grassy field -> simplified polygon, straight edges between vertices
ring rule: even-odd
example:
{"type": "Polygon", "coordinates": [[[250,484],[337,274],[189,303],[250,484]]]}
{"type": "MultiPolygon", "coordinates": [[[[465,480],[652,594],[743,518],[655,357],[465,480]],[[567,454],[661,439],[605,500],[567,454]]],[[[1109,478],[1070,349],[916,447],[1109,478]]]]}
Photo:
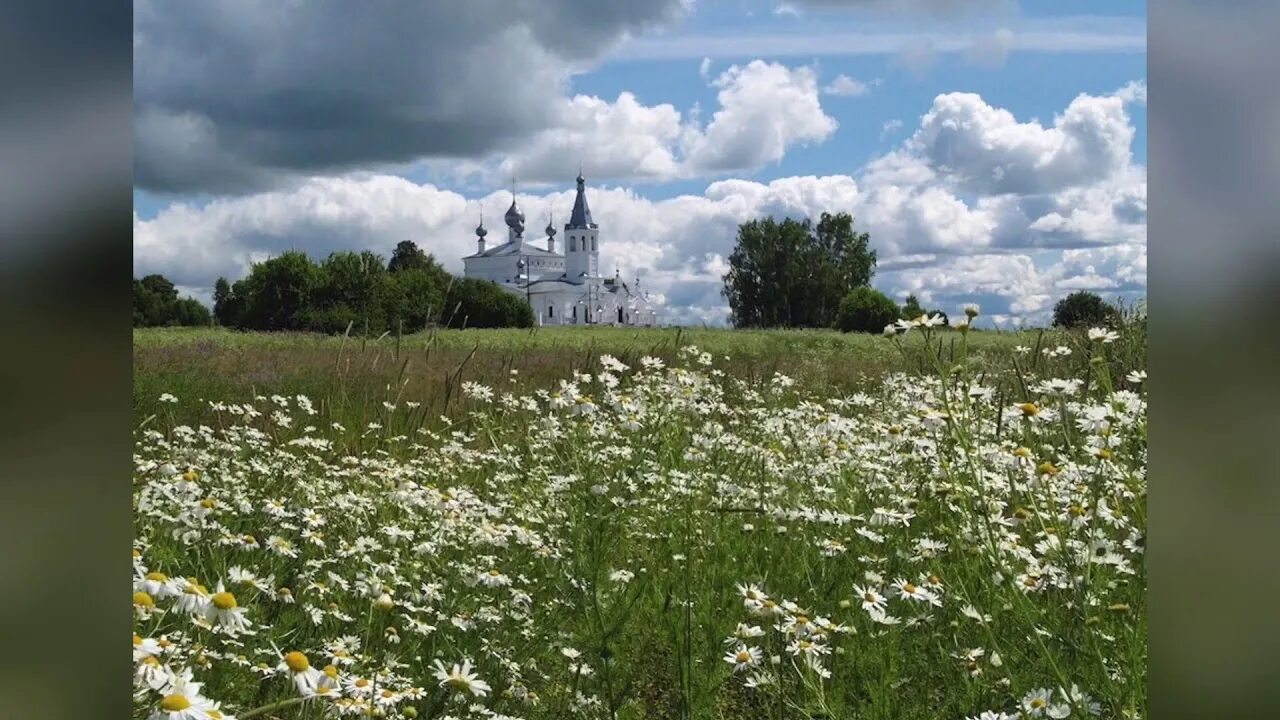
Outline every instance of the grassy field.
{"type": "Polygon", "coordinates": [[[456,331],[376,340],[195,330],[135,332],[134,615],[135,717],[161,720],[353,717],[429,718],[818,720],[1136,718],[1146,717],[1146,447],[1145,334],[1134,326],[1110,337],[1061,332],[1006,334],[916,329],[895,339],[824,332],[621,330],[456,331]]]}
{"type": "MultiPolygon", "coordinates": [[[[155,328],[134,330],[134,410],[141,418],[164,411],[187,422],[207,422],[212,416],[203,400],[245,399],[258,394],[307,395],[332,418],[359,425],[380,413],[381,402],[403,400],[422,403],[424,416],[445,412],[462,381],[473,380],[526,389],[551,387],[576,371],[589,371],[601,354],[610,354],[631,365],[645,355],[672,360],[678,347],[691,345],[733,362],[723,363],[725,371],[750,382],[783,373],[812,386],[844,392],[874,383],[888,371],[922,369],[921,357],[905,357],[892,342],[880,336],[811,330],[744,331],[720,329],[541,328],[534,330],[452,330],[376,339],[345,338],[308,333],[244,333],[220,329],[155,328]],[[179,408],[162,406],[156,399],[166,392],[183,400],[179,408]]],[[[1019,333],[973,332],[967,340],[974,368],[1010,366],[1007,358],[1016,346],[1036,347],[1063,341],[1061,332],[1030,331],[1019,333]]],[[[959,333],[939,333],[943,355],[953,358],[959,333]]]]}

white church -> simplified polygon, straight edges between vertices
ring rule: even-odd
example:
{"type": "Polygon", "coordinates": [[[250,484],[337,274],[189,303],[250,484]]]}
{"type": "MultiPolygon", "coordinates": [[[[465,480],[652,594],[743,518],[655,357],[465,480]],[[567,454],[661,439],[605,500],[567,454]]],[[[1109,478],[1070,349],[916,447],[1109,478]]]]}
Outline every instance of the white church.
{"type": "Polygon", "coordinates": [[[488,248],[483,220],[476,229],[477,252],[463,258],[465,277],[495,281],[502,288],[526,298],[532,306],[538,325],[586,325],[653,326],[657,325],[657,306],[647,293],[639,292],[639,278],[631,285],[622,281],[617,270],[612,278],[601,277],[599,270],[598,226],[592,219],[585,193],[585,179],[579,172],[576,197],[569,222],[564,225],[565,252],[561,254],[556,247],[556,229],[550,221],[545,229],[545,248],[524,239],[525,217],[514,198],[504,217],[507,228],[507,242],[488,248]]]}

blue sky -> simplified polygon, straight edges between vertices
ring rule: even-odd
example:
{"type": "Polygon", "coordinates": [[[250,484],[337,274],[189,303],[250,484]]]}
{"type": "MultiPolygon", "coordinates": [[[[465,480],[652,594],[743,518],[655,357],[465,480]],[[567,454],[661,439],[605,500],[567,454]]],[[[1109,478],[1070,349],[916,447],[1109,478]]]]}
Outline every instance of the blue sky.
{"type": "MultiPolygon", "coordinates": [[[[732,243],[733,213],[810,214],[824,201],[866,217],[882,257],[910,270],[882,272],[876,284],[892,294],[921,290],[941,305],[985,293],[1002,321],[1042,321],[1053,296],[1083,286],[1131,298],[1145,294],[1145,2],[942,0],[888,3],[875,0],[711,1],[652,0],[637,4],[626,18],[580,16],[574,0],[557,0],[574,7],[548,29],[538,17],[510,19],[504,35],[475,21],[475,39],[457,38],[464,64],[433,84],[432,77],[456,53],[419,57],[421,79],[397,66],[383,88],[377,43],[346,36],[341,18],[333,19],[336,71],[309,76],[300,54],[297,71],[254,87],[265,61],[289,63],[289,44],[243,58],[239,77],[219,77],[199,61],[201,45],[245,48],[268,38],[218,15],[231,7],[211,2],[202,23],[187,22],[162,5],[144,3],[135,27],[137,47],[135,234],[135,271],[166,271],[199,298],[218,274],[233,276],[284,246],[321,254],[350,245],[381,250],[394,234],[422,235],[420,243],[447,261],[468,244],[460,219],[495,209],[513,171],[530,210],[556,212],[580,161],[598,194],[602,216],[620,225],[604,260],[643,275],[685,305],[670,312],[672,322],[724,320],[715,280],[732,243]],[[349,128],[322,116],[286,123],[278,97],[342,109],[370,103],[349,128]],[[380,202],[401,189],[437,204],[431,210],[343,206],[375,188],[380,202]],[[407,102],[432,117],[432,133],[402,122],[407,102]],[[1044,275],[1028,285],[1005,276],[1028,267],[1044,275]],[[1003,182],[1004,172],[1025,172],[1030,161],[1043,173],[1003,182]],[[459,114],[437,121],[434,114],[457,105],[459,114]],[[199,229],[184,241],[179,220],[199,229]],[[672,213],[666,223],[643,214],[672,213]],[[995,182],[970,175],[995,171],[995,182]],[[1075,121],[1054,125],[1070,109],[1075,121]]],[[[389,34],[410,23],[472,27],[467,17],[435,18],[428,9],[408,18],[386,18],[389,34]]],[[[320,3],[312,22],[322,24],[341,7],[320,3]]]]}

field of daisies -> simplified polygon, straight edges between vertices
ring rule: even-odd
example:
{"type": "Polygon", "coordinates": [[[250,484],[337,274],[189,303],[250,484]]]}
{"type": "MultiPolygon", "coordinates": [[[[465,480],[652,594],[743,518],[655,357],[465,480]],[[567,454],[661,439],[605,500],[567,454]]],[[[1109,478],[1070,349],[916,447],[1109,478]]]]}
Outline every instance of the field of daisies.
{"type": "Polygon", "coordinates": [[[163,397],[165,403],[200,403],[214,420],[193,426],[153,416],[135,431],[133,590],[134,717],[158,720],[338,718],[538,718],[911,719],[1145,718],[1146,376],[1141,358],[1120,350],[1123,334],[1099,328],[1016,349],[997,362],[969,357],[965,328],[942,331],[925,318],[887,332],[903,367],[858,391],[834,391],[782,374],[745,380],[729,372],[735,359],[685,345],[666,359],[601,357],[546,388],[521,388],[501,377],[465,382],[460,405],[446,417],[410,422],[418,402],[384,402],[362,427],[343,426],[306,396],[258,395],[222,399],[163,397]]]}

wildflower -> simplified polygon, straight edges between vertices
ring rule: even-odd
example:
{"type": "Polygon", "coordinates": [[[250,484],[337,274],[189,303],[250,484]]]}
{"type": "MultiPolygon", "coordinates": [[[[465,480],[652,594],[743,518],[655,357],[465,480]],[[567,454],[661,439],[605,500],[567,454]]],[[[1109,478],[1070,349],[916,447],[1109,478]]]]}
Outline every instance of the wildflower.
{"type": "Polygon", "coordinates": [[[308,657],[300,651],[291,651],[283,655],[279,669],[288,672],[294,681],[299,693],[305,696],[310,696],[315,694],[314,690],[322,681],[324,674],[319,670],[311,666],[308,657]]]}
{"type": "Polygon", "coordinates": [[[246,631],[252,624],[245,616],[245,608],[239,607],[235,596],[230,592],[226,591],[221,581],[217,587],[217,592],[211,597],[204,609],[204,619],[212,625],[218,627],[222,627],[234,634],[246,631]]]}
{"type": "Polygon", "coordinates": [[[761,651],[755,647],[749,647],[744,644],[740,644],[736,649],[727,653],[723,659],[728,663],[734,666],[734,672],[742,671],[756,666],[760,663],[762,656],[761,651]]]}
{"type": "Polygon", "coordinates": [[[1056,704],[1052,703],[1052,690],[1041,688],[1027,693],[1020,702],[1025,714],[1030,717],[1066,718],[1070,713],[1070,705],[1063,703],[1056,704]]]}
{"type": "Polygon", "coordinates": [[[169,676],[167,684],[159,690],[164,694],[158,706],[149,716],[149,720],[210,720],[211,716],[209,712],[215,706],[200,694],[202,684],[191,681],[190,670],[182,673],[169,676]]]}
{"type": "Polygon", "coordinates": [[[624,584],[629,583],[634,577],[634,573],[630,571],[622,569],[611,571],[610,576],[609,575],[611,581],[624,584]]]}
{"type": "Polygon", "coordinates": [[[476,582],[487,587],[502,587],[510,584],[510,579],[495,568],[490,570],[477,574],[476,582]]]}
{"type": "Polygon", "coordinates": [[[1103,328],[1090,328],[1088,331],[1088,338],[1092,341],[1099,341],[1105,344],[1109,344],[1119,339],[1119,335],[1114,331],[1103,328]]]}
{"type": "Polygon", "coordinates": [[[979,315],[980,311],[979,305],[970,303],[963,306],[963,311],[967,318],[971,320],[979,315]]]}
{"type": "Polygon", "coordinates": [[[155,599],[162,599],[168,597],[177,597],[182,594],[185,583],[169,578],[166,574],[159,572],[150,572],[135,581],[134,590],[142,592],[155,599]]]}
{"type": "Polygon", "coordinates": [[[437,659],[435,663],[436,670],[435,675],[440,682],[440,687],[450,688],[460,695],[469,692],[476,697],[482,697],[489,693],[491,689],[489,685],[472,672],[469,658],[464,660],[461,666],[455,663],[451,670],[447,670],[441,661],[437,659]]]}
{"type": "Polygon", "coordinates": [[[1134,384],[1139,384],[1143,382],[1147,379],[1147,372],[1143,370],[1135,370],[1128,373],[1126,377],[1127,382],[1134,384]]]}
{"type": "Polygon", "coordinates": [[[866,611],[873,614],[884,612],[887,607],[887,599],[876,590],[870,587],[859,586],[854,585],[854,594],[858,597],[862,607],[866,611]]]}

